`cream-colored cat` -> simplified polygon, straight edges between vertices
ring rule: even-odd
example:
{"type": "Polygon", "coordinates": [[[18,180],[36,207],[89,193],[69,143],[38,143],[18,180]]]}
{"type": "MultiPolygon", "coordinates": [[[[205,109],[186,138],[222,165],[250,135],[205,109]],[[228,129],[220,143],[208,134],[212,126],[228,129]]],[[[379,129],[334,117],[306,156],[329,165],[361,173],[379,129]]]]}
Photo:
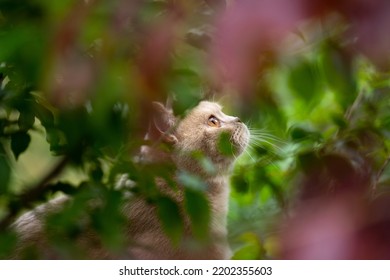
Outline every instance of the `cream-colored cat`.
{"type": "MultiPolygon", "coordinates": [[[[228,207],[229,188],[228,181],[235,158],[243,152],[249,141],[249,131],[239,118],[226,115],[222,112],[220,104],[203,101],[198,106],[191,110],[183,120],[178,121],[173,114],[172,110],[166,108],[160,103],[153,103],[157,113],[147,137],[152,141],[158,139],[172,146],[172,152],[164,152],[152,147],[143,147],[140,158],[144,161],[171,161],[176,167],[176,173],[173,179],[177,182],[178,190],[171,189],[162,178],[156,179],[158,188],[163,194],[168,196],[178,204],[184,221],[184,236],[180,245],[174,246],[171,241],[164,233],[154,205],[146,202],[142,197],[135,196],[124,205],[123,212],[129,222],[126,233],[129,243],[124,255],[114,256],[102,248],[95,246],[98,237],[89,231],[77,240],[87,253],[87,257],[95,259],[115,258],[154,259],[230,259],[231,253],[226,239],[227,235],[226,222],[228,207]],[[207,186],[206,195],[209,202],[211,213],[211,219],[209,229],[210,241],[203,243],[195,243],[191,231],[191,224],[184,208],[184,190],[177,177],[182,172],[196,175],[204,181],[207,186]],[[221,153],[219,146],[221,132],[229,136],[232,154],[221,153]],[[194,155],[195,151],[202,154],[213,164],[213,170],[204,170],[194,155]]],[[[46,212],[58,211],[69,198],[65,197],[48,203],[23,215],[15,222],[14,226],[21,240],[19,250],[32,243],[36,246],[44,258],[61,258],[46,243],[43,223],[46,212]]]]}

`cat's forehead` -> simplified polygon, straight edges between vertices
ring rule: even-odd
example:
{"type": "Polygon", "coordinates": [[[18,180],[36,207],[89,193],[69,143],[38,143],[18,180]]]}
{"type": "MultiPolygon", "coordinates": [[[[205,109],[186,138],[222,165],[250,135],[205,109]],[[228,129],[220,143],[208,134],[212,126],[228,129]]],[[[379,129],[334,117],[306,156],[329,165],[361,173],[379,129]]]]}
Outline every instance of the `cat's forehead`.
{"type": "Polygon", "coordinates": [[[220,104],[213,102],[205,101],[201,101],[197,107],[197,109],[207,112],[221,112],[222,110],[222,106],[220,104]]]}

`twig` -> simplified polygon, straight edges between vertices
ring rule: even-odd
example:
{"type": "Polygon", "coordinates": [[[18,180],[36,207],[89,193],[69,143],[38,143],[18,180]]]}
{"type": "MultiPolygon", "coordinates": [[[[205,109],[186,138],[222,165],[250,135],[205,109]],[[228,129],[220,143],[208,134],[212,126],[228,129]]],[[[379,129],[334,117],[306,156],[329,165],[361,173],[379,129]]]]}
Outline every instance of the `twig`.
{"type": "Polygon", "coordinates": [[[48,189],[48,183],[57,176],[61,173],[66,166],[69,160],[68,157],[64,157],[53,169],[34,186],[30,188],[25,192],[19,196],[19,197],[16,201],[18,207],[9,207],[9,211],[6,215],[0,222],[0,231],[4,230],[11,224],[13,220],[19,212],[20,209],[25,208],[30,208],[33,202],[37,201],[37,199],[43,195],[48,189]]]}
{"type": "Polygon", "coordinates": [[[375,177],[375,180],[372,185],[372,194],[375,195],[377,188],[378,183],[380,179],[380,178],[385,170],[387,166],[390,162],[390,155],[389,155],[378,172],[375,177]]]}
{"type": "Polygon", "coordinates": [[[345,119],[350,121],[353,114],[356,110],[362,101],[365,94],[365,91],[363,90],[361,90],[356,98],[353,103],[345,113],[345,119]]]}

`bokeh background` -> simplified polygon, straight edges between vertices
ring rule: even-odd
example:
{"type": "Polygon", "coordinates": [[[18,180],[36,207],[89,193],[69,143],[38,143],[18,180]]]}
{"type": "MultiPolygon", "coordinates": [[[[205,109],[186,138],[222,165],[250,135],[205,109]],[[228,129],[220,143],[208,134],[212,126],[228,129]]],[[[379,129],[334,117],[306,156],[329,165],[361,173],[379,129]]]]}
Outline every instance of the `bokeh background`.
{"type": "MultiPolygon", "coordinates": [[[[135,154],[144,141],[151,113],[150,102],[172,99],[175,114],[180,116],[203,99],[219,101],[229,114],[239,116],[253,131],[251,147],[238,161],[232,177],[229,216],[229,241],[234,252],[233,259],[390,259],[390,100],[389,96],[390,36],[390,2],[386,0],[347,0],[333,1],[311,0],[73,0],[54,1],[34,0],[0,0],[0,256],[5,259],[15,246],[16,236],[8,227],[20,213],[62,193],[71,194],[76,198],[73,206],[48,218],[47,232],[57,232],[49,238],[63,258],[83,258],[83,252],[71,241],[88,225],[98,233],[103,245],[114,252],[121,252],[125,243],[123,236],[124,224],[119,205],[128,190],[115,188],[118,176],[125,173],[137,185],[131,191],[145,196],[159,208],[161,222],[171,238],[178,241],[182,232],[180,219],[173,221],[170,217],[178,217],[177,209],[163,199],[156,189],[152,178],[168,176],[167,166],[140,167],[134,160],[135,154]],[[98,198],[103,201],[97,208],[87,208],[87,201],[98,198]]],[[[198,179],[189,176],[182,181],[194,194],[188,208],[195,232],[206,232],[209,212],[198,179]]],[[[26,252],[26,258],[38,258],[35,252],[26,252]]]]}

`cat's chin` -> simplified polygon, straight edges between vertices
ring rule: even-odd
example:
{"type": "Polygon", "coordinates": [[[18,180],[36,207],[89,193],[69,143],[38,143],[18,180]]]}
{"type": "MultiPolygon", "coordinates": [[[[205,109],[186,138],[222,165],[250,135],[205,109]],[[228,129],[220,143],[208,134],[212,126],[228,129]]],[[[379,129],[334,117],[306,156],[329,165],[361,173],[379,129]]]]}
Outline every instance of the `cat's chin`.
{"type": "Polygon", "coordinates": [[[250,137],[250,133],[248,129],[245,124],[241,123],[238,123],[231,137],[231,142],[234,147],[234,155],[237,156],[241,155],[247,147],[249,142],[250,137]]]}

